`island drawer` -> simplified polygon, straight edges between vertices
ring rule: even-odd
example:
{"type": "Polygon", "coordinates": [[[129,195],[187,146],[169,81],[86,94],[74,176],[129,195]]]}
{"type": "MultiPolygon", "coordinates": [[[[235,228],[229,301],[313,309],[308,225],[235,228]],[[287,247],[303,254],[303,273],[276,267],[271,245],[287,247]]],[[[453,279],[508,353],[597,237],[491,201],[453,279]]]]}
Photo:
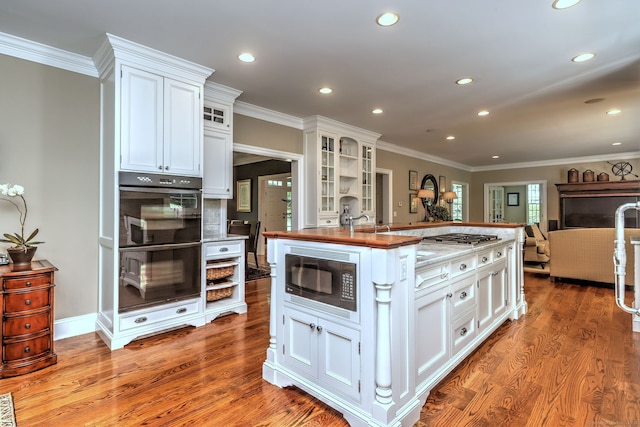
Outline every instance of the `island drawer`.
{"type": "Polygon", "coordinates": [[[452,322],[451,328],[452,334],[451,344],[452,356],[456,354],[461,350],[465,348],[469,342],[475,338],[477,334],[476,323],[476,313],[474,309],[462,315],[458,320],[452,322]]]}
{"type": "Polygon", "coordinates": [[[432,287],[438,284],[445,282],[449,277],[449,264],[447,263],[422,267],[416,270],[416,277],[415,286],[416,290],[432,287]]]}
{"type": "Polygon", "coordinates": [[[463,257],[461,257],[451,261],[451,277],[456,277],[466,273],[471,272],[475,270],[477,266],[477,256],[474,254],[463,257]]]}
{"type": "Polygon", "coordinates": [[[452,284],[451,300],[452,314],[452,319],[457,319],[460,315],[468,310],[475,308],[476,302],[476,279],[474,275],[452,284]]]}

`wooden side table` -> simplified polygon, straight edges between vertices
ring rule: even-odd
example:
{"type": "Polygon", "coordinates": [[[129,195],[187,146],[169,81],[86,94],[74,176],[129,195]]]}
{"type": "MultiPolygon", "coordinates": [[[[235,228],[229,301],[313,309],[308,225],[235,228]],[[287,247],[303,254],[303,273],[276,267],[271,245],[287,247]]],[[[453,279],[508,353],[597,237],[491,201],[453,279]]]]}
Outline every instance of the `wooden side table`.
{"type": "Polygon", "coordinates": [[[0,267],[0,311],[2,315],[2,329],[1,333],[2,357],[0,367],[0,378],[22,375],[50,366],[57,362],[57,356],[54,350],[53,340],[54,312],[54,273],[58,269],[45,259],[31,262],[31,269],[22,271],[12,271],[11,265],[0,267]]]}

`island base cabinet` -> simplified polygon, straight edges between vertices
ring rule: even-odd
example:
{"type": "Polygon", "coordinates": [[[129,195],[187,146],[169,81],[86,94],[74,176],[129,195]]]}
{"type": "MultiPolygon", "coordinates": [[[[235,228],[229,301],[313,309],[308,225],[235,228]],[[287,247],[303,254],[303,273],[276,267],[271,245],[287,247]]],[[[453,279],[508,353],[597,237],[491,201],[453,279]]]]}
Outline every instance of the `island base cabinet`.
{"type": "Polygon", "coordinates": [[[416,302],[416,313],[415,317],[416,331],[416,349],[417,385],[421,384],[444,365],[449,357],[448,331],[449,325],[447,283],[434,290],[429,289],[420,292],[416,302]]]}
{"type": "Polygon", "coordinates": [[[284,336],[288,337],[283,349],[283,365],[295,372],[317,380],[331,389],[358,401],[360,396],[360,331],[336,323],[315,315],[285,306],[283,318],[284,325],[284,336]]]}
{"type": "Polygon", "coordinates": [[[502,261],[487,267],[479,270],[477,282],[477,318],[478,331],[482,331],[492,323],[494,319],[508,310],[508,298],[506,266],[506,262],[502,261]]]}

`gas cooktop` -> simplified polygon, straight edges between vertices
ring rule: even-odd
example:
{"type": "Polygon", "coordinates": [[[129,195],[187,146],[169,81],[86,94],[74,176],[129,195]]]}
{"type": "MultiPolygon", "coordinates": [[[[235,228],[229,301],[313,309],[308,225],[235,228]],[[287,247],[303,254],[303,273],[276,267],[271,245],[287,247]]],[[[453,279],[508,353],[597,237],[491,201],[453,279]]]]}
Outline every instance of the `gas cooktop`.
{"type": "Polygon", "coordinates": [[[427,236],[422,239],[424,242],[433,243],[443,243],[466,244],[475,244],[499,240],[497,235],[476,234],[456,233],[450,233],[446,234],[431,236],[427,236]]]}

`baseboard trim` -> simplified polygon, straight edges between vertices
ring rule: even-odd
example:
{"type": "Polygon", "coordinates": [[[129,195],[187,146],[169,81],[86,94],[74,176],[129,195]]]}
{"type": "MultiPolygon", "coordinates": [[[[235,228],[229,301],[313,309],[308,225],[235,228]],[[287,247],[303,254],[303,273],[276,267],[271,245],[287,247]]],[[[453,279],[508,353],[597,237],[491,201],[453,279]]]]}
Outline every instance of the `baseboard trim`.
{"type": "Polygon", "coordinates": [[[96,328],[97,313],[89,314],[56,320],[54,323],[54,341],[79,335],[95,332],[96,328]]]}

